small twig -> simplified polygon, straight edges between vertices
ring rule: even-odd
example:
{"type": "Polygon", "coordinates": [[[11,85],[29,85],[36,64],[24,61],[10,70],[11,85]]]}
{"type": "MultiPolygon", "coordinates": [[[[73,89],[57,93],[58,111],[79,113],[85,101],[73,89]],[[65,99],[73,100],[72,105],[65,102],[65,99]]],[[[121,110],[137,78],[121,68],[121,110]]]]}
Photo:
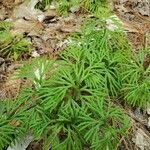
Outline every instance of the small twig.
{"type": "Polygon", "coordinates": [[[124,146],[125,144],[126,150],[132,150],[130,149],[129,149],[127,143],[125,139],[123,137],[124,146]]]}
{"type": "Polygon", "coordinates": [[[5,47],[1,49],[0,50],[1,51],[3,51],[11,47],[12,44],[10,44],[5,47]]]}

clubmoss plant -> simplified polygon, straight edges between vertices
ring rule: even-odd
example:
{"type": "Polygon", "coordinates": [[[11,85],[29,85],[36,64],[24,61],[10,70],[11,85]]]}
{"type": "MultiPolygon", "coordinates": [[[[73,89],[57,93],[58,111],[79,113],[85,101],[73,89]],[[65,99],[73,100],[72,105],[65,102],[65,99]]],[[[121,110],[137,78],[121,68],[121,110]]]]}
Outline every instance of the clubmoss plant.
{"type": "Polygon", "coordinates": [[[125,100],[127,100],[127,102],[133,106],[142,107],[144,108],[145,107],[150,103],[149,95],[150,85],[149,77],[150,73],[150,69],[149,62],[146,61],[146,59],[149,59],[149,56],[146,51],[140,50],[142,51],[137,54],[135,53],[131,59],[129,59],[128,63],[124,64],[123,67],[122,79],[123,81],[123,90],[125,94],[125,100]]]}
{"type": "Polygon", "coordinates": [[[27,53],[25,52],[30,52],[31,48],[31,44],[28,40],[23,37],[23,35],[12,35],[11,31],[10,30],[13,25],[9,22],[3,21],[0,23],[0,55],[3,57],[8,57],[12,58],[16,60],[16,59],[21,58],[22,54],[27,53]]]}
{"type": "MultiPolygon", "coordinates": [[[[116,150],[119,142],[122,136],[125,136],[130,126],[128,117],[123,110],[116,106],[111,100],[112,97],[117,96],[121,86],[120,77],[120,70],[122,66],[120,64],[127,60],[121,60],[128,57],[128,53],[125,52],[127,46],[117,44],[117,41],[113,47],[112,44],[116,39],[112,38],[112,32],[105,28],[101,28],[100,30],[96,30],[97,24],[95,27],[90,30],[88,28],[84,31],[80,33],[80,44],[77,38],[65,51],[60,54],[59,60],[51,60],[40,58],[33,60],[29,63],[26,63],[23,67],[18,70],[17,77],[29,80],[31,84],[24,88],[17,98],[8,105],[8,101],[0,101],[4,105],[0,105],[2,107],[0,129],[0,133],[3,133],[0,139],[0,148],[3,148],[10,144],[14,139],[18,139],[23,135],[29,132],[33,134],[36,140],[44,139],[43,149],[48,150],[48,149],[57,150],[81,150],[87,147],[93,150],[104,150],[108,149],[112,150],[116,150]],[[122,56],[122,59],[117,57],[118,55],[122,56]]],[[[121,37],[122,34],[118,33],[113,33],[121,37]]]]}
{"type": "Polygon", "coordinates": [[[110,11],[107,0],[54,0],[56,1],[50,0],[44,0],[40,1],[37,5],[37,9],[38,8],[43,10],[47,8],[51,5],[52,2],[56,2],[58,5],[58,12],[62,15],[68,15],[68,13],[71,7],[72,7],[76,6],[81,8],[87,11],[87,12],[95,14],[97,16],[102,17],[101,13],[102,15],[103,13],[103,17],[106,16],[110,15],[110,11]]]}
{"type": "Polygon", "coordinates": [[[83,8],[87,9],[88,11],[93,13],[97,16],[101,17],[105,17],[110,15],[110,11],[108,3],[108,0],[82,0],[80,4],[83,8]]]}

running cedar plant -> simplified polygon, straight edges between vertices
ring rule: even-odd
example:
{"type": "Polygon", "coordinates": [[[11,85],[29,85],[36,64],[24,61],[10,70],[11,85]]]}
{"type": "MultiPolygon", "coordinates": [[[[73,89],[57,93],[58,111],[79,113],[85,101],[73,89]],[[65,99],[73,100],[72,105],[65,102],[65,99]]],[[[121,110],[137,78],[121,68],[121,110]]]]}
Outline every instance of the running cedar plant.
{"type": "Polygon", "coordinates": [[[110,10],[108,4],[108,0],[81,0],[80,3],[81,7],[83,7],[83,8],[88,10],[88,11],[93,13],[97,16],[102,17],[111,15],[110,14],[110,10]]]}
{"type": "MultiPolygon", "coordinates": [[[[31,131],[35,137],[35,139],[44,139],[44,149],[49,150],[47,149],[76,150],[80,150],[85,147],[89,147],[94,150],[103,149],[101,150],[110,149],[116,149],[121,136],[124,136],[129,126],[129,120],[122,110],[117,107],[107,99],[107,90],[105,90],[104,81],[103,83],[104,77],[99,74],[104,66],[100,63],[93,59],[92,55],[81,49],[74,49],[74,52],[70,49],[62,54],[60,61],[52,62],[51,68],[49,67],[51,74],[44,78],[40,87],[33,86],[24,90],[14,102],[13,100],[10,108],[13,109],[10,113],[3,112],[5,124],[2,124],[0,128],[2,132],[6,125],[13,127],[12,132],[6,130],[5,134],[11,138],[5,139],[9,144],[14,136],[17,140],[23,134],[19,135],[16,133],[26,133],[27,131],[31,131]],[[17,124],[13,123],[14,120],[17,124]],[[15,130],[18,129],[18,132],[15,130]]],[[[37,63],[32,63],[32,68],[35,68],[39,63],[43,64],[45,61],[40,61],[37,63]]],[[[27,77],[28,72],[22,72],[22,76],[27,77]]],[[[35,75],[35,71],[30,72],[31,76],[35,75]]],[[[34,77],[33,82],[34,84],[34,77]]]]}
{"type": "Polygon", "coordinates": [[[68,15],[68,13],[71,7],[77,7],[78,8],[79,7],[80,9],[80,0],[58,0],[58,4],[59,8],[58,6],[58,12],[62,15],[68,15]]]}
{"type": "Polygon", "coordinates": [[[39,3],[35,6],[38,8],[42,10],[44,10],[48,8],[52,3],[52,2],[56,5],[57,11],[60,13],[58,14],[64,15],[68,15],[69,11],[70,8],[74,6],[79,7],[80,7],[80,0],[41,0],[43,1],[39,1],[39,3]]]}
{"type": "Polygon", "coordinates": [[[86,53],[90,53],[95,61],[100,62],[104,65],[102,70],[104,70],[99,74],[104,77],[103,81],[106,89],[108,90],[109,96],[118,96],[119,93],[122,86],[121,83],[121,73],[122,63],[126,62],[128,59],[131,53],[131,49],[125,36],[122,31],[113,31],[109,30],[102,26],[99,29],[99,26],[100,20],[87,24],[82,33],[79,33],[80,37],[75,37],[75,39],[85,51],[89,51],[86,53]],[[119,40],[121,42],[118,42],[118,38],[119,40]]]}
{"type": "Polygon", "coordinates": [[[4,21],[3,21],[1,22],[0,23],[0,56],[3,57],[8,57],[12,58],[16,60],[16,59],[21,58],[22,54],[27,53],[25,52],[30,52],[31,48],[31,44],[28,40],[23,37],[23,35],[13,35],[10,30],[13,25],[12,23],[4,21]]]}
{"type": "Polygon", "coordinates": [[[0,148],[6,148],[11,143],[15,141],[13,139],[19,140],[24,135],[29,132],[33,134],[36,140],[44,139],[44,144],[43,149],[48,150],[50,149],[55,150],[81,150],[85,148],[89,148],[95,150],[104,150],[108,149],[113,150],[117,149],[118,144],[122,136],[124,136],[129,128],[129,118],[125,115],[124,111],[111,102],[110,97],[117,96],[121,85],[120,75],[121,65],[128,58],[127,45],[117,43],[115,38],[111,37],[123,37],[121,32],[112,32],[105,28],[104,29],[96,30],[97,24],[92,28],[88,28],[84,31],[80,33],[81,38],[75,39],[74,44],[70,45],[60,56],[59,60],[54,61],[38,58],[29,63],[26,63],[18,72],[16,76],[30,81],[30,84],[19,95],[14,101],[0,101],[2,109],[1,115],[0,132],[3,133],[0,139],[0,148]]]}
{"type": "MultiPolygon", "coordinates": [[[[48,149],[57,150],[81,150],[87,147],[94,150],[102,149],[103,150],[110,149],[114,150],[117,149],[118,144],[122,136],[124,136],[130,126],[128,118],[123,111],[110,101],[109,97],[115,94],[118,89],[119,82],[118,71],[120,59],[116,57],[114,52],[110,49],[109,44],[111,44],[107,38],[110,33],[106,30],[91,31],[80,40],[81,44],[74,44],[69,46],[60,56],[59,60],[51,61],[39,58],[28,64],[25,64],[18,72],[17,76],[21,78],[26,78],[33,83],[31,87],[25,88],[17,98],[11,102],[9,111],[4,111],[2,113],[3,118],[1,118],[3,123],[0,126],[0,131],[3,132],[3,139],[0,138],[1,147],[5,147],[13,141],[13,139],[18,139],[28,132],[32,132],[36,140],[44,139],[44,144],[43,149],[48,150],[48,149]],[[7,126],[11,130],[5,130],[3,131],[7,126]],[[87,35],[92,39],[88,40],[87,35]]],[[[6,110],[8,110],[8,105],[1,105],[6,110]]],[[[117,49],[113,50],[117,52],[117,49]]]]}
{"type": "MultiPolygon", "coordinates": [[[[27,86],[15,100],[14,98],[14,102],[12,99],[1,99],[0,102],[0,125],[0,149],[7,149],[7,147],[19,141],[26,136],[29,132],[29,124],[28,120],[32,112],[31,110],[38,108],[40,112],[40,110],[38,107],[38,103],[36,107],[34,102],[33,104],[33,98],[35,91],[31,89],[33,88],[27,88],[27,86]],[[32,101],[31,99],[32,97],[32,101]]],[[[35,98],[34,100],[36,100],[35,98]]]]}
{"type": "Polygon", "coordinates": [[[41,2],[40,0],[36,7],[42,10],[47,9],[51,4],[53,2],[57,5],[58,9],[58,12],[62,15],[68,15],[68,13],[71,7],[78,7],[83,9],[84,10],[89,12],[90,13],[96,14],[96,15],[100,17],[102,16],[101,14],[103,13],[103,17],[106,16],[110,15],[110,9],[108,7],[108,1],[106,0],[42,0],[41,2]]]}
{"type": "Polygon", "coordinates": [[[149,59],[149,56],[147,52],[142,50],[137,55],[135,52],[132,58],[128,60],[128,63],[122,65],[123,67],[122,75],[123,87],[123,91],[125,94],[125,100],[130,104],[134,106],[141,107],[146,107],[148,104],[149,106],[150,101],[149,96],[150,98],[149,90],[150,92],[150,80],[149,82],[150,74],[150,69],[149,62],[146,62],[146,59],[149,59]]]}

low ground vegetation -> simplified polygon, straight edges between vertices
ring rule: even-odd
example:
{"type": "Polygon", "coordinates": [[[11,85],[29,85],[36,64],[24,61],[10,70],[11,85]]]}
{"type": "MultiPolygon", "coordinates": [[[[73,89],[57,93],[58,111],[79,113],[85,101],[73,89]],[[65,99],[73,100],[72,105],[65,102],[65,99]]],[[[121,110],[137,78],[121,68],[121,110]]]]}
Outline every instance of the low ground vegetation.
{"type": "MultiPolygon", "coordinates": [[[[122,107],[126,102],[128,106],[137,107],[144,109],[149,105],[149,97],[150,83],[149,79],[150,73],[149,60],[149,47],[136,52],[129,43],[123,30],[118,25],[113,31],[107,28],[106,20],[94,18],[95,20],[90,20],[83,28],[80,32],[71,35],[71,41],[65,50],[59,53],[57,59],[50,58],[49,56],[40,57],[23,61],[23,66],[16,70],[13,77],[28,81],[22,87],[20,92],[15,98],[9,99],[1,99],[0,104],[0,149],[6,149],[10,144],[14,143],[27,134],[31,132],[35,140],[43,141],[43,150],[81,150],[85,148],[96,150],[114,150],[118,148],[122,138],[127,136],[128,132],[132,125],[130,118],[122,107]]],[[[0,27],[0,50],[3,57],[9,57],[15,60],[21,60],[23,54],[31,51],[31,43],[22,35],[12,35],[10,30],[13,26],[10,22],[1,22],[0,27]]],[[[97,8],[97,4],[103,4],[103,9],[106,5],[106,1],[93,1],[78,1],[75,3],[81,6],[92,12],[100,13],[102,9],[97,8]]],[[[73,4],[74,1],[69,1],[63,0],[60,4],[59,10],[66,13],[73,4]]],[[[52,2],[49,0],[43,0],[37,4],[37,8],[44,9],[52,2]]]]}

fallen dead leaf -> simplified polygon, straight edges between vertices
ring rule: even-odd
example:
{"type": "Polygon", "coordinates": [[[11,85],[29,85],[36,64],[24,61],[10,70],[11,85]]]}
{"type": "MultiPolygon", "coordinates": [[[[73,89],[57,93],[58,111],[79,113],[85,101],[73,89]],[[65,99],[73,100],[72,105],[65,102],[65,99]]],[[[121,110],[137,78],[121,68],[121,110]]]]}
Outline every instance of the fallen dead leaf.
{"type": "Polygon", "coordinates": [[[23,19],[19,19],[15,21],[14,22],[14,26],[12,30],[11,31],[14,35],[19,34],[23,34],[25,33],[30,34],[28,33],[32,34],[37,35],[41,34],[43,29],[44,29],[43,24],[38,21],[32,20],[34,21],[30,20],[32,21],[27,21],[23,19]]]}
{"type": "Polygon", "coordinates": [[[136,146],[141,150],[150,150],[150,137],[144,132],[145,131],[139,128],[136,133],[134,138],[132,139],[136,146]]]}
{"type": "Polygon", "coordinates": [[[42,13],[39,9],[35,9],[35,5],[37,4],[39,0],[30,0],[32,1],[27,2],[29,1],[26,1],[20,5],[16,6],[13,11],[12,17],[17,19],[24,18],[31,20],[34,20],[32,19],[36,20],[38,19],[38,15],[41,15],[42,13]]]}

